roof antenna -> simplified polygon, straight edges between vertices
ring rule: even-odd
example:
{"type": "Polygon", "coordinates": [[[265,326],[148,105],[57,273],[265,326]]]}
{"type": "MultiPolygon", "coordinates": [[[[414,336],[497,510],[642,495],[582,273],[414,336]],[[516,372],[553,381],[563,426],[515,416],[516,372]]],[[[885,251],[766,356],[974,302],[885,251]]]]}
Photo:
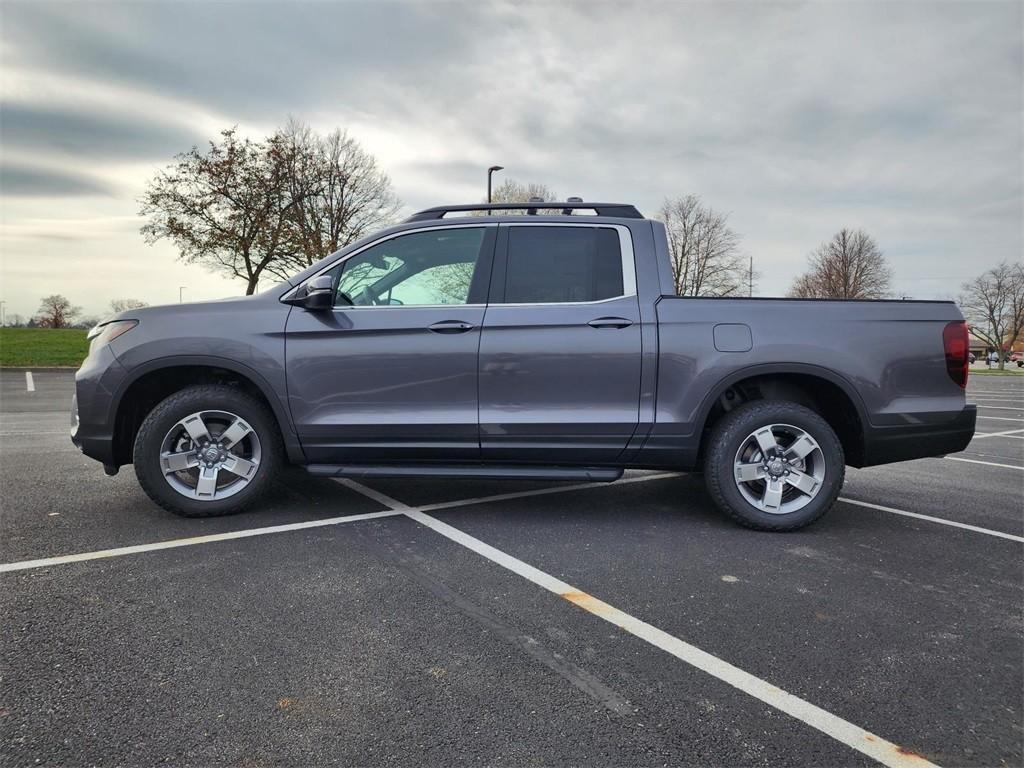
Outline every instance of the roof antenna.
{"type": "MultiPolygon", "coordinates": [[[[544,198],[539,196],[531,196],[527,202],[530,203],[544,203],[544,198]]],[[[537,208],[529,208],[527,211],[527,215],[531,215],[533,216],[537,215],[537,208]]]]}
{"type": "MultiPolygon", "coordinates": [[[[566,202],[571,203],[582,203],[583,199],[577,196],[573,196],[567,198],[566,202]]],[[[562,210],[562,214],[568,216],[572,216],[572,208],[567,207],[562,210]]]]}

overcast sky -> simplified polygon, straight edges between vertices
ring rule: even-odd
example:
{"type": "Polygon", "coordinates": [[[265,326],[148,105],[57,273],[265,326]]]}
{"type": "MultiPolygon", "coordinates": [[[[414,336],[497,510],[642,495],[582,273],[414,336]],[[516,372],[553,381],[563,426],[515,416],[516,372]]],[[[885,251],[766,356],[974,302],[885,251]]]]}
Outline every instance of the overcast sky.
{"type": "Polygon", "coordinates": [[[664,197],[694,193],[726,213],[762,275],[759,293],[780,296],[803,267],[808,251],[842,227],[862,227],[875,237],[894,267],[896,293],[921,298],[954,296],[961,281],[1002,260],[1020,259],[1024,244],[1022,91],[1024,87],[1022,2],[576,3],[60,3],[4,1],[1,5],[0,207],[1,299],[23,319],[36,311],[40,296],[61,292],[91,315],[103,314],[111,298],[133,297],[151,303],[177,302],[181,285],[187,301],[242,293],[245,285],[179,262],[172,245],[147,246],[139,234],[138,200],[147,180],[176,154],[232,125],[259,138],[294,115],[320,129],[347,128],[386,168],[408,209],[483,198],[487,165],[504,165],[510,178],[546,183],[561,195],[632,203],[652,215],[664,197]]]}

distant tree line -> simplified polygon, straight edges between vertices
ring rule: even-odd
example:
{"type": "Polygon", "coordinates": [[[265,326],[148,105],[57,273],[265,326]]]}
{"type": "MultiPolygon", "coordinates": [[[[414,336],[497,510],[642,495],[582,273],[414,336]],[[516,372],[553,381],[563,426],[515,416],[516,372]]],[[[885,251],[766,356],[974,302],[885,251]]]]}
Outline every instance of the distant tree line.
{"type": "MultiPolygon", "coordinates": [[[[41,299],[37,314],[22,322],[21,316],[17,314],[8,315],[5,320],[5,327],[73,328],[90,328],[104,318],[89,316],[83,316],[81,308],[75,305],[66,297],[60,294],[54,294],[41,299]]],[[[110,301],[110,313],[114,314],[147,306],[145,302],[129,298],[123,298],[110,301]]]]}

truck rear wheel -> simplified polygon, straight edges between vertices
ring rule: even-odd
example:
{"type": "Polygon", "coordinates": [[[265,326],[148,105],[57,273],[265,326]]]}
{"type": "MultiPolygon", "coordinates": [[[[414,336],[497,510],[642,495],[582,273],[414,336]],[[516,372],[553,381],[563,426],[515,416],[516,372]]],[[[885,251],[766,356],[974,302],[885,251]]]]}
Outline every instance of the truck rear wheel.
{"type": "Polygon", "coordinates": [[[772,531],[793,531],[814,522],[832,507],[843,484],[845,464],[842,446],[834,431],[820,415],[806,407],[785,401],[755,401],[741,406],[724,415],[711,432],[705,459],[705,478],[708,490],[718,507],[735,521],[747,527],[772,531]]]}
{"type": "Polygon", "coordinates": [[[198,385],[176,392],[158,404],[143,421],[135,440],[133,462],[138,481],[149,497],[166,510],[185,517],[205,517],[223,515],[239,511],[257,499],[269,484],[281,462],[281,443],[275,419],[261,402],[237,388],[221,385],[198,385]]]}

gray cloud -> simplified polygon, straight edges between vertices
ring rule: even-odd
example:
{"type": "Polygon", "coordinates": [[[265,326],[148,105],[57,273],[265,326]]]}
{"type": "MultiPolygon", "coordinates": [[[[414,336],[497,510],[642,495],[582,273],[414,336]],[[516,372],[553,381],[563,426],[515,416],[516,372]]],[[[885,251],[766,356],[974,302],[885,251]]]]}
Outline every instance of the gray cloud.
{"type": "Polygon", "coordinates": [[[141,158],[166,158],[205,140],[200,134],[179,127],[172,122],[140,119],[129,115],[92,114],[66,110],[59,107],[42,108],[23,104],[6,102],[0,105],[0,138],[7,149],[53,150],[80,158],[91,159],[115,158],[126,160],[141,158]]]}
{"type": "Polygon", "coordinates": [[[242,119],[264,119],[268,104],[277,112],[309,109],[327,101],[348,102],[355,98],[365,105],[379,102],[377,83],[403,77],[439,84],[454,73],[450,68],[487,32],[488,20],[470,5],[459,5],[457,20],[437,4],[283,2],[254,4],[153,2],[112,4],[12,3],[5,8],[5,36],[13,42],[20,62],[77,73],[99,80],[141,86],[152,92],[216,105],[242,119]]]}
{"type": "Polygon", "coordinates": [[[101,195],[110,196],[114,192],[109,186],[98,180],[87,176],[35,167],[9,164],[5,162],[0,167],[0,195],[9,196],[48,197],[83,196],[101,195]]]}

